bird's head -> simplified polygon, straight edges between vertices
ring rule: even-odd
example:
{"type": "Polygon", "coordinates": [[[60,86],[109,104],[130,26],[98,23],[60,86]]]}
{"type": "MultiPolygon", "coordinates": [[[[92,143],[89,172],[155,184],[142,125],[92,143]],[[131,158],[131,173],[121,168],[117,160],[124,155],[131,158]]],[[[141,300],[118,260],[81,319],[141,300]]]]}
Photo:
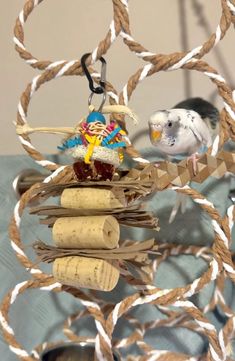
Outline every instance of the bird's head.
{"type": "Polygon", "coordinates": [[[153,113],[150,118],[148,123],[149,123],[150,140],[154,146],[156,144],[165,138],[170,136],[176,132],[178,127],[179,127],[180,117],[174,109],[170,110],[161,110],[153,113]]]}

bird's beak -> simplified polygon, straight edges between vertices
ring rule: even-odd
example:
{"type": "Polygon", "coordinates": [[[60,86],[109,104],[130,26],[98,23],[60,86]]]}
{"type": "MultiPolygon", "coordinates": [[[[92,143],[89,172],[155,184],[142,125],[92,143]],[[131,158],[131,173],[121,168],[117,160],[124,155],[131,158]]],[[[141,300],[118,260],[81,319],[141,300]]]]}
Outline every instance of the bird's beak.
{"type": "Polygon", "coordinates": [[[151,130],[151,136],[153,140],[153,141],[157,141],[160,140],[161,136],[162,136],[162,132],[160,131],[155,130],[151,130]]]}

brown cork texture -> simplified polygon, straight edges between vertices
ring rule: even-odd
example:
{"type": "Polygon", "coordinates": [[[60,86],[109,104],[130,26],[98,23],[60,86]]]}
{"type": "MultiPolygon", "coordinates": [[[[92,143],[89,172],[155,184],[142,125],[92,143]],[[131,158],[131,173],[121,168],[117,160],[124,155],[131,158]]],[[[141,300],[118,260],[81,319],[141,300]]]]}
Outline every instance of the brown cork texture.
{"type": "Polygon", "coordinates": [[[81,287],[86,288],[103,291],[109,291],[113,290],[117,283],[119,278],[119,271],[115,265],[108,261],[94,258],[88,258],[76,256],[71,257],[66,257],[55,260],[53,264],[53,275],[55,279],[63,284],[79,288],[81,287]]]}
{"type": "Polygon", "coordinates": [[[75,217],[66,217],[58,218],[54,224],[52,229],[52,233],[53,239],[57,247],[72,248],[83,248],[100,249],[98,248],[111,249],[117,247],[119,242],[120,230],[119,224],[116,219],[112,216],[97,216],[75,217]]]}
{"type": "Polygon", "coordinates": [[[120,208],[126,205],[125,197],[123,191],[118,189],[112,189],[110,190],[106,189],[102,189],[95,187],[97,188],[86,188],[66,189],[62,192],[61,197],[61,206],[66,208],[93,209],[118,208],[120,208]]]}

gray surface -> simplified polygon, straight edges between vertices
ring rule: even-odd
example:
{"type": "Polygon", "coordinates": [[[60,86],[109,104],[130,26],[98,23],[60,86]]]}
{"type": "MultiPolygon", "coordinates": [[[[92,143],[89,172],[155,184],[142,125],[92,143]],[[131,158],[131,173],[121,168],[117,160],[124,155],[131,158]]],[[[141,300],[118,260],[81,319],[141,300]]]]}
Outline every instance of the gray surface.
{"type": "MultiPolygon", "coordinates": [[[[59,330],[63,320],[80,306],[79,301],[66,294],[51,294],[33,289],[21,296],[11,310],[10,316],[11,324],[19,340],[25,347],[29,351],[42,342],[50,340],[58,340],[63,337],[59,330]]],[[[122,228],[122,236],[126,238],[144,240],[151,236],[155,237],[160,241],[205,245],[210,244],[213,238],[213,232],[208,217],[202,212],[199,207],[189,200],[187,204],[187,211],[184,216],[178,215],[176,221],[169,226],[168,219],[175,196],[175,192],[168,190],[157,194],[149,199],[150,205],[159,218],[161,229],[159,233],[149,232],[139,229],[122,228]]],[[[0,243],[1,248],[0,257],[0,271],[1,283],[0,298],[18,282],[28,279],[28,275],[19,263],[10,246],[7,230],[10,218],[16,201],[11,188],[12,181],[18,172],[26,168],[36,168],[40,170],[28,156],[1,156],[0,161],[1,172],[0,187],[0,200],[1,204],[0,215],[1,236],[0,243]]],[[[207,266],[202,260],[198,260],[191,256],[170,257],[159,268],[156,275],[156,285],[167,288],[185,285],[200,275],[205,271],[207,266]]],[[[189,353],[195,355],[205,349],[207,344],[206,340],[191,332],[181,329],[176,330],[163,328],[148,333],[148,339],[157,348],[189,353]]],[[[235,188],[234,181],[229,178],[220,181],[210,178],[202,185],[193,185],[210,199],[223,215],[229,204],[228,194],[231,187],[235,188]]],[[[26,245],[30,245],[37,237],[46,241],[51,239],[50,233],[44,226],[39,226],[37,217],[27,216],[23,218],[22,229],[22,236],[26,245]]],[[[112,293],[103,295],[105,298],[117,303],[123,296],[134,292],[121,281],[112,293]]],[[[161,316],[152,305],[135,308],[134,313],[143,320],[150,320],[161,316]]],[[[92,334],[94,330],[93,322],[90,322],[86,319],[73,327],[81,334],[92,334]]],[[[18,359],[11,352],[0,336],[0,355],[4,355],[4,361],[14,361],[18,359]]],[[[198,305],[203,306],[211,293],[212,287],[208,285],[199,296],[194,296],[193,301],[198,305]]],[[[207,314],[212,321],[219,329],[225,320],[218,314],[207,314]]],[[[233,290],[229,281],[226,287],[226,298],[229,304],[234,306],[233,290]]],[[[124,335],[129,333],[126,323],[119,322],[115,335],[124,335]]],[[[29,246],[25,253],[32,253],[29,246]]],[[[135,352],[131,348],[128,352],[135,352]]],[[[50,158],[55,161],[55,156],[50,158]]],[[[148,152],[150,159],[152,155],[148,152]]]]}

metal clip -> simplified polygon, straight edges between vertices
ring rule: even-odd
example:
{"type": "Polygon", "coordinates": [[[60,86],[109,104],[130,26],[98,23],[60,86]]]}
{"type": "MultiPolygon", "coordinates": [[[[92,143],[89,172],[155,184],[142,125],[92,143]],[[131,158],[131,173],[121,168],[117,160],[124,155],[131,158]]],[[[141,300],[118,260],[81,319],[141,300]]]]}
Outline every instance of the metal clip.
{"type": "Polygon", "coordinates": [[[81,59],[81,65],[84,72],[87,78],[89,83],[89,87],[93,94],[94,93],[99,94],[103,94],[105,91],[106,72],[106,62],[104,58],[102,57],[101,56],[100,60],[102,63],[101,71],[101,75],[100,79],[99,86],[95,87],[94,86],[93,80],[90,74],[86,65],[86,60],[91,54],[92,53],[87,53],[83,55],[81,59]]]}
{"type": "MultiPolygon", "coordinates": [[[[103,97],[100,105],[98,109],[98,112],[102,112],[102,109],[104,104],[106,100],[106,92],[104,92],[103,95],[103,97]]],[[[89,97],[88,100],[88,106],[92,105],[91,104],[94,93],[92,92],[89,97]]]]}
{"type": "Polygon", "coordinates": [[[94,93],[97,94],[103,94],[103,98],[100,106],[98,110],[99,111],[101,111],[106,99],[106,92],[105,88],[106,82],[106,70],[107,64],[104,58],[102,57],[101,56],[100,60],[102,64],[101,69],[101,74],[99,84],[96,88],[94,85],[94,83],[86,65],[86,60],[91,54],[92,53],[87,53],[82,56],[81,61],[81,65],[84,72],[87,78],[89,83],[89,87],[91,91],[91,93],[88,100],[88,104],[90,107],[94,93]]]}

